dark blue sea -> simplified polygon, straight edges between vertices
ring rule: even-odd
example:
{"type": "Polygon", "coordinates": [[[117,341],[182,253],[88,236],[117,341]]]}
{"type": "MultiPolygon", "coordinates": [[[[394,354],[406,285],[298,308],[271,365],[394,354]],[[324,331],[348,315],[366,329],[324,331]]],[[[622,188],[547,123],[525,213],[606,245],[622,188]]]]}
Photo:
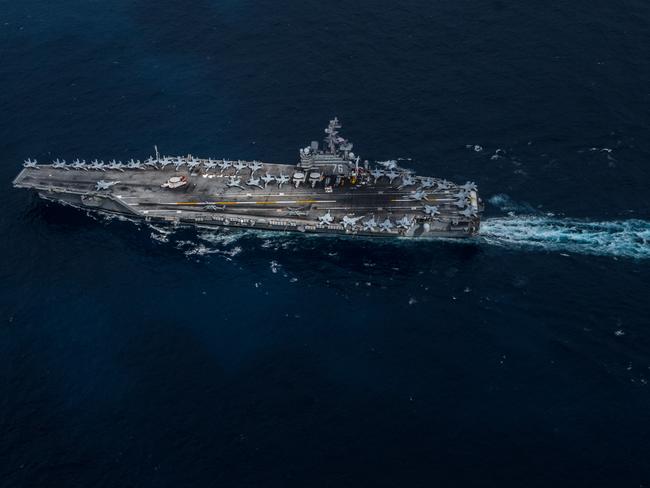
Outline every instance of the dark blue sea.
{"type": "Polygon", "coordinates": [[[318,1],[0,0],[0,487],[649,487],[650,475],[650,4],[645,0],[524,2],[493,0],[318,1]],[[487,207],[481,236],[465,242],[384,240],[173,228],[109,219],[45,202],[10,185],[26,158],[145,159],[158,147],[162,153],[291,162],[335,115],[364,160],[399,158],[418,173],[477,183],[487,207]]]}

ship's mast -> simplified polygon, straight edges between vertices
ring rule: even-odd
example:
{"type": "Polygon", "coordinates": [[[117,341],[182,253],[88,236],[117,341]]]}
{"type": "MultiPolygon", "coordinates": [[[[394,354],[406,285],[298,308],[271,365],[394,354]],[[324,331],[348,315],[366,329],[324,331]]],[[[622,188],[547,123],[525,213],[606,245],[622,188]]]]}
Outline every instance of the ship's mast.
{"type": "Polygon", "coordinates": [[[335,154],[337,153],[337,144],[341,138],[338,135],[338,130],[342,127],[337,117],[329,121],[329,125],[324,131],[327,135],[325,139],[326,145],[329,147],[330,153],[335,154]]]}
{"type": "Polygon", "coordinates": [[[342,151],[343,153],[342,157],[346,160],[348,160],[351,151],[354,145],[339,135],[338,129],[340,129],[341,125],[337,117],[336,117],[330,121],[328,127],[324,130],[327,135],[325,141],[330,153],[337,155],[342,151]]]}

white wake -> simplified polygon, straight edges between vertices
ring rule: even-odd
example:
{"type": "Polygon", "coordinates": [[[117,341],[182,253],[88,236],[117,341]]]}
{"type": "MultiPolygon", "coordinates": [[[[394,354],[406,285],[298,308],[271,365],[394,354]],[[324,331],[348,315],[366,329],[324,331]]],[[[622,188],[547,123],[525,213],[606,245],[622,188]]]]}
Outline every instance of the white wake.
{"type": "Polygon", "coordinates": [[[583,254],[644,259],[650,258],[650,221],[640,220],[593,221],[573,219],[536,216],[510,216],[485,219],[481,224],[480,239],[490,244],[508,247],[529,248],[551,251],[560,251],[583,254]]]}

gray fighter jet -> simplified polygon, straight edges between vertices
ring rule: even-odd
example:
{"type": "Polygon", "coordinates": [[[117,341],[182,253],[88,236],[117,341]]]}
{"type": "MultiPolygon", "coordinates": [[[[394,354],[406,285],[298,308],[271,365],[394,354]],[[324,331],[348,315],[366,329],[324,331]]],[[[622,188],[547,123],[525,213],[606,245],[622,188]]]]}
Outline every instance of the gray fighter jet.
{"type": "Polygon", "coordinates": [[[454,195],[455,198],[460,199],[464,199],[468,198],[468,194],[466,191],[462,190],[460,191],[454,195]]]}
{"type": "Polygon", "coordinates": [[[72,168],[77,170],[79,169],[86,170],[88,169],[85,163],[77,162],[71,165],[72,168]]]}
{"type": "Polygon", "coordinates": [[[363,222],[362,221],[363,226],[363,230],[375,231],[374,230],[376,226],[377,228],[377,223],[374,218],[375,217],[371,217],[370,219],[363,222]]]}
{"type": "Polygon", "coordinates": [[[127,165],[127,168],[132,169],[144,169],[143,165],[142,164],[139,160],[137,162],[132,159],[131,159],[127,165]]]}
{"type": "Polygon", "coordinates": [[[343,216],[342,220],[342,224],[345,229],[351,228],[355,227],[358,221],[364,218],[364,216],[356,217],[343,216]]]}
{"type": "Polygon", "coordinates": [[[187,163],[186,159],[181,157],[178,157],[174,164],[176,172],[177,171],[179,171],[179,169],[187,163]]]}
{"type": "Polygon", "coordinates": [[[228,182],[226,182],[226,186],[231,187],[235,187],[239,188],[243,190],[245,189],[241,184],[241,178],[240,178],[236,176],[230,176],[228,182]]]}
{"type": "Polygon", "coordinates": [[[451,185],[447,180],[437,180],[436,183],[439,189],[446,190],[444,189],[449,189],[451,185]]]}
{"type": "Polygon", "coordinates": [[[468,181],[463,185],[459,188],[461,188],[469,192],[472,191],[476,191],[477,189],[476,183],[468,181]]]}
{"type": "Polygon", "coordinates": [[[209,171],[214,168],[219,164],[210,159],[208,159],[208,161],[204,163],[204,169],[207,171],[209,171]]]}
{"type": "Polygon", "coordinates": [[[408,186],[414,185],[416,182],[415,178],[411,175],[410,174],[406,174],[402,176],[402,184],[397,189],[401,189],[408,186]]]}
{"type": "Polygon", "coordinates": [[[248,165],[251,170],[251,176],[257,171],[261,169],[263,166],[263,164],[257,161],[253,161],[248,165]]]}
{"type": "Polygon", "coordinates": [[[405,215],[401,220],[396,221],[397,226],[405,229],[409,229],[412,225],[413,223],[413,219],[409,219],[409,217],[405,215]]]}
{"type": "Polygon", "coordinates": [[[413,191],[408,196],[408,198],[419,201],[428,199],[427,198],[427,193],[423,191],[413,191]]]}
{"type": "Polygon", "coordinates": [[[118,170],[123,171],[121,165],[120,165],[114,160],[112,161],[110,161],[106,166],[107,169],[112,170],[118,170]]]}
{"type": "Polygon", "coordinates": [[[377,161],[376,163],[383,166],[388,169],[391,170],[397,168],[397,161],[393,160],[388,160],[386,161],[377,161]]]}
{"type": "Polygon", "coordinates": [[[275,178],[278,183],[278,187],[281,188],[283,184],[284,184],[288,183],[290,179],[289,176],[283,175],[285,174],[280,173],[280,175],[275,178]]]}
{"type": "Polygon", "coordinates": [[[219,205],[209,204],[211,205],[207,205],[203,208],[208,211],[219,211],[224,210],[226,209],[226,205],[222,205],[218,206],[219,205]]]}
{"type": "Polygon", "coordinates": [[[389,183],[392,184],[394,180],[400,176],[401,175],[393,170],[392,170],[384,175],[389,178],[389,183]]]}
{"type": "Polygon", "coordinates": [[[465,199],[461,199],[457,201],[452,204],[459,208],[465,208],[467,205],[467,200],[465,199]]]}
{"type": "MultiPolygon", "coordinates": [[[[25,159],[23,166],[26,168],[34,168],[39,169],[37,165],[37,161],[35,160],[32,161],[29,157],[26,161],[25,159]]],[[[57,163],[55,163],[51,166],[56,167],[53,165],[57,163]]]]}
{"type": "Polygon", "coordinates": [[[233,165],[231,161],[225,159],[218,163],[218,164],[222,172],[233,165]]]}
{"type": "Polygon", "coordinates": [[[251,174],[251,176],[249,179],[246,183],[246,185],[251,186],[255,186],[261,189],[265,188],[261,186],[260,182],[260,178],[254,178],[251,174]]]}
{"type": "Polygon", "coordinates": [[[322,216],[318,216],[319,222],[318,226],[323,225],[328,225],[330,224],[335,220],[328,209],[328,212],[322,216]]]}
{"type": "Polygon", "coordinates": [[[424,209],[423,207],[424,212],[428,215],[434,216],[440,214],[440,212],[437,206],[424,205],[424,209]]]}
{"type": "Polygon", "coordinates": [[[52,168],[57,169],[62,169],[69,170],[69,169],[68,165],[64,162],[61,162],[57,160],[58,161],[52,164],[52,168]]]}
{"type": "Polygon", "coordinates": [[[244,161],[239,160],[233,164],[233,166],[236,170],[236,174],[238,174],[240,171],[248,166],[244,161]]]}
{"type": "Polygon", "coordinates": [[[200,166],[201,162],[193,158],[187,162],[188,169],[191,171],[195,168],[199,166],[200,166]]]}
{"type": "Polygon", "coordinates": [[[264,181],[264,187],[266,188],[268,184],[276,179],[273,175],[271,175],[268,173],[265,174],[265,175],[260,178],[264,181]]]}
{"type": "Polygon", "coordinates": [[[119,183],[119,181],[110,181],[100,180],[96,182],[95,189],[98,191],[107,190],[111,187],[119,183]]]}
{"type": "Polygon", "coordinates": [[[151,157],[149,157],[144,161],[144,165],[148,167],[158,168],[157,167],[157,163],[159,162],[155,159],[151,157]]]}
{"type": "Polygon", "coordinates": [[[293,216],[304,216],[308,215],[308,212],[299,208],[287,208],[288,214],[288,215],[293,216]]]}
{"type": "Polygon", "coordinates": [[[381,169],[377,168],[374,169],[369,172],[374,177],[375,181],[379,180],[381,177],[385,175],[385,171],[381,169]]]}
{"type": "MultiPolygon", "coordinates": [[[[100,170],[102,171],[106,171],[106,165],[103,160],[99,162],[94,169],[100,170]]],[[[82,162],[84,162],[83,159],[82,162]]]]}
{"type": "Polygon", "coordinates": [[[173,164],[174,164],[174,160],[171,158],[164,157],[159,163],[161,169],[163,169],[167,166],[173,164]]]}
{"type": "Polygon", "coordinates": [[[391,222],[389,218],[387,218],[377,226],[382,230],[380,231],[389,231],[394,228],[394,224],[391,222]]]}
{"type": "Polygon", "coordinates": [[[434,182],[432,178],[428,177],[422,177],[420,180],[420,189],[432,188],[434,186],[434,182]]]}
{"type": "Polygon", "coordinates": [[[469,207],[459,212],[459,214],[469,218],[470,217],[474,217],[478,214],[477,213],[475,209],[469,207]]]}

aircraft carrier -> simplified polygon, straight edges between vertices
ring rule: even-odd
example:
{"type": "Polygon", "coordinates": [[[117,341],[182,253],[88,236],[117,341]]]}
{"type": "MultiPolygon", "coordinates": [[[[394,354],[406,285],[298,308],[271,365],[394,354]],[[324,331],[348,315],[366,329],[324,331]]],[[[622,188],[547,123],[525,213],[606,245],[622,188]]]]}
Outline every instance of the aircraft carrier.
{"type": "Polygon", "coordinates": [[[84,209],[153,222],[165,222],[177,225],[222,226],[269,230],[375,236],[436,237],[467,237],[478,233],[483,206],[474,183],[455,184],[444,179],[417,175],[394,160],[371,163],[354,154],[352,144],[339,135],[340,123],[336,117],[328,125],[323,146],[316,141],[299,151],[299,161],[295,164],[281,164],[252,161],[161,156],[156,148],[155,155],[143,161],[131,159],[128,163],[76,160],[70,163],[58,159],[49,164],[41,164],[29,158],[12,184],[18,188],[33,189],[44,199],[84,209]]]}

